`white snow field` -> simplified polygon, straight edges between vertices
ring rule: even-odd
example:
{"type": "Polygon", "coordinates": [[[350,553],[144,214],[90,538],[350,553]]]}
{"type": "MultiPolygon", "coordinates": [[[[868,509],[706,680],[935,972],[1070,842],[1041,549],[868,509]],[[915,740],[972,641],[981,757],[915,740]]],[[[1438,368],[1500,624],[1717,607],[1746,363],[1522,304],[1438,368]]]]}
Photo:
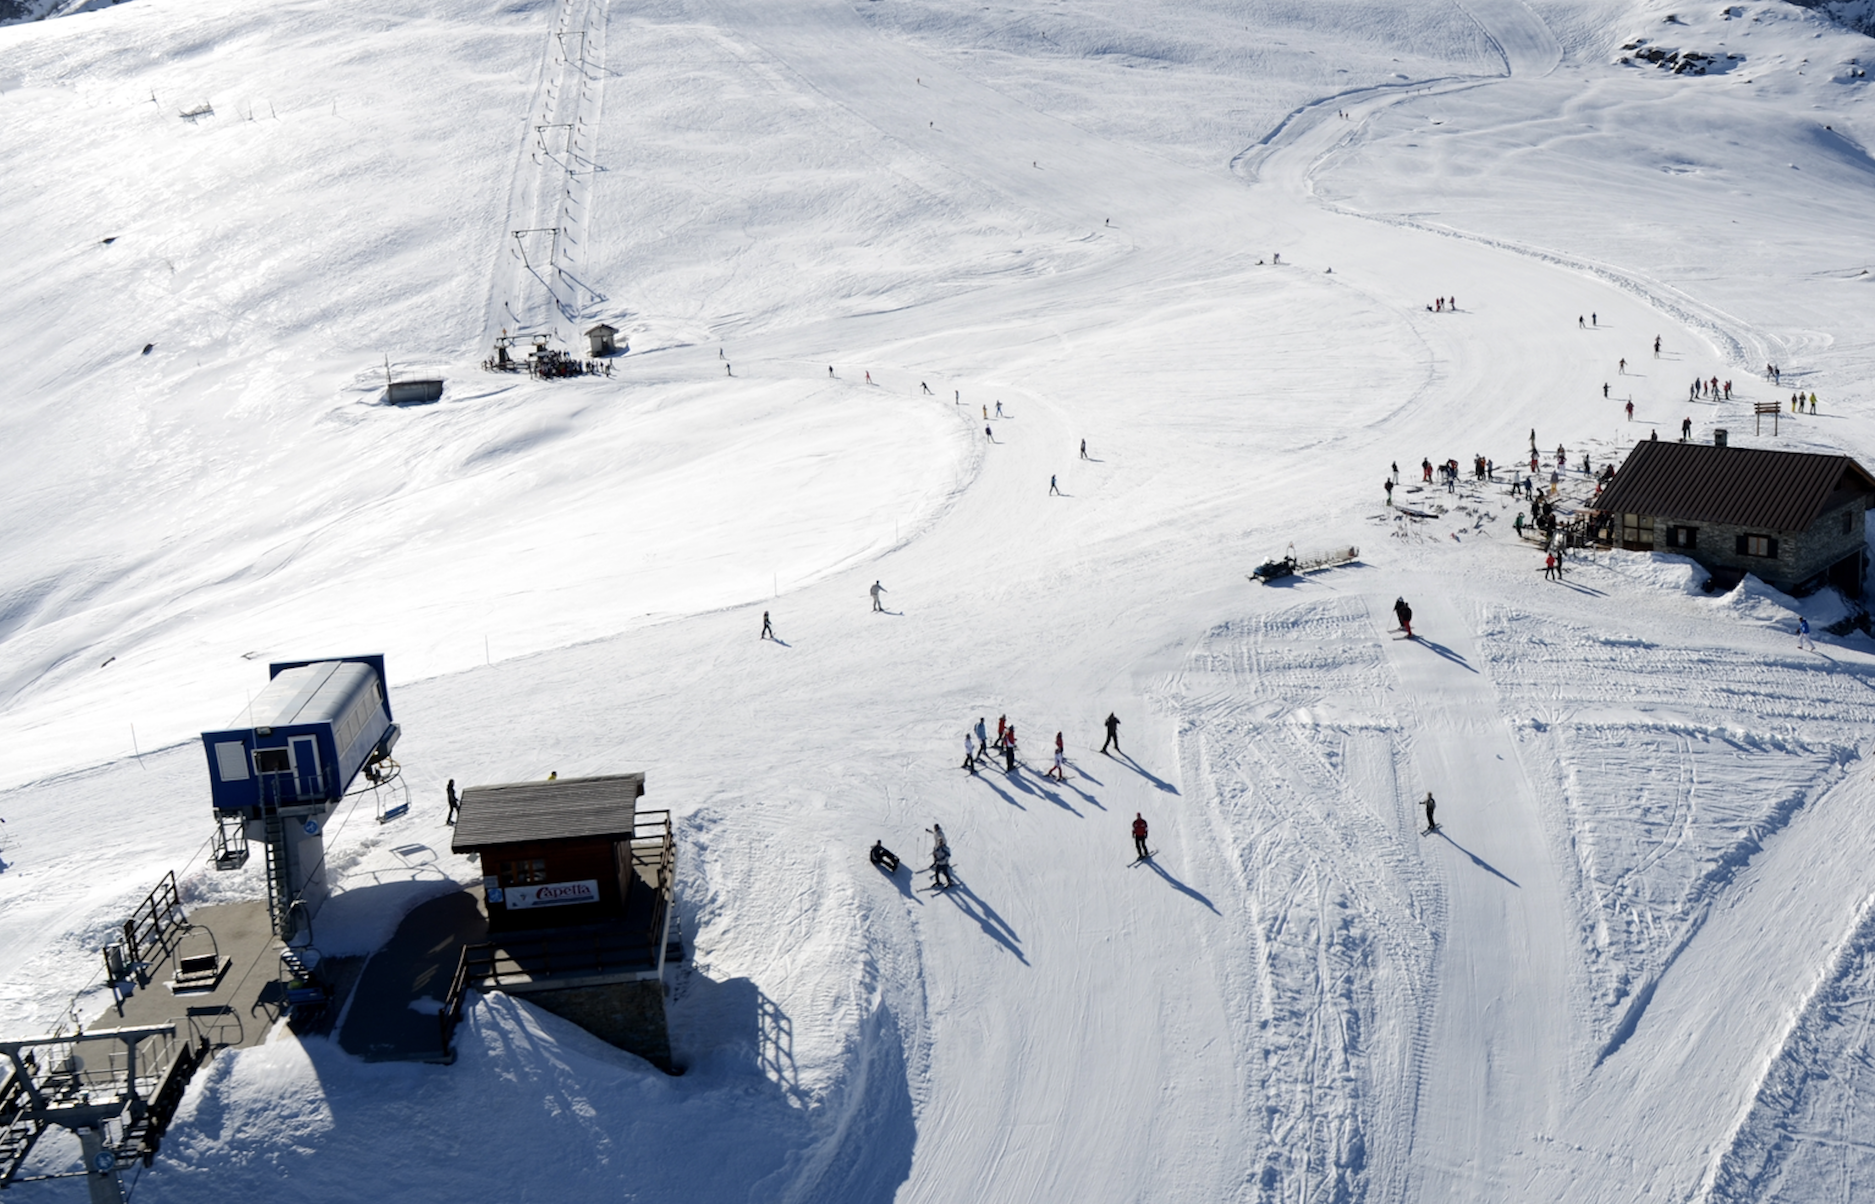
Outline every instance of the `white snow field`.
{"type": "MultiPolygon", "coordinates": [[[[1856,633],[1799,652],[1792,627],[1845,616],[1840,597],[1700,592],[1696,567],[1667,555],[1592,554],[1550,583],[1501,484],[1419,489],[1418,462],[1565,446],[1600,466],[1652,431],[1875,458],[1875,125],[1866,106],[1875,41],[1782,0],[1700,8],[1578,0],[1067,0],[1041,7],[926,0],[604,0],[458,5],[142,0],[0,29],[0,330],[15,353],[0,425],[0,1028],[11,1034],[99,1010],[96,948],[164,871],[195,902],[255,896],[260,880],[202,864],[210,817],[198,733],[237,712],[273,657],[384,651],[417,807],[393,825],[351,813],[328,833],[338,893],[316,920],[327,953],[369,952],[413,905],[476,872],[448,850],[441,785],[634,770],[679,818],[680,915],[695,957],[672,981],[673,1078],[514,998],[476,1001],[449,1066],[377,1065],[287,1032],[210,1064],[134,1193],[137,1201],[544,1199],[678,1201],[1853,1201],[1875,1194],[1868,1028],[1875,1013],[1875,864],[1869,832],[1875,643],[1856,633]],[[547,382],[481,370],[501,330],[576,332],[603,319],[631,341],[609,376],[547,382]],[[934,821],[950,835],[960,884],[945,894],[865,863],[876,837],[922,867],[934,821]],[[1245,574],[1293,541],[1300,551],[1359,545],[1356,564],[1263,587],[1245,574]],[[1014,721],[1024,767],[963,773],[966,723],[1014,721]],[[446,379],[438,405],[383,405],[384,363],[446,379]],[[1756,435],[1750,407],[1802,386],[1820,410],[1756,435]],[[1391,463],[1438,518],[1409,522],[1382,504],[1391,463]],[[1715,54],[1704,76],[1654,67],[1624,44],[1715,54]],[[1691,377],[1731,379],[1731,402],[1684,401],[1691,377]],[[1132,813],[1149,819],[1154,858],[1133,863],[1132,813]],[[1402,639],[1390,608],[1406,596],[1423,640],[1402,639]],[[1059,729],[1071,774],[1042,777],[1059,729]],[[1124,752],[1097,751],[1111,710],[1124,752]]],[[[16,1186],[22,1201],[72,1199],[73,1183],[16,1186]]]]}

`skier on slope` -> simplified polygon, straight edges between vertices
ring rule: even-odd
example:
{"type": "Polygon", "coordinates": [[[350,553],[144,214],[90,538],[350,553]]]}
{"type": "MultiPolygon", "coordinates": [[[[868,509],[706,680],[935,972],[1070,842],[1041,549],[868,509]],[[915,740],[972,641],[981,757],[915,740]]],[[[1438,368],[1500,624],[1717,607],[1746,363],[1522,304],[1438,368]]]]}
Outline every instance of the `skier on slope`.
{"type": "Polygon", "coordinates": [[[1136,812],[1136,817],[1132,824],[1132,831],[1138,860],[1146,860],[1150,855],[1151,851],[1148,846],[1148,824],[1143,818],[1143,813],[1136,812]]]}
{"type": "Polygon", "coordinates": [[[1120,722],[1115,714],[1111,712],[1104,722],[1106,730],[1106,739],[1100,751],[1104,754],[1108,754],[1109,747],[1116,750],[1120,749],[1117,732],[1120,722]]]}
{"type": "Polygon", "coordinates": [[[763,613],[761,635],[757,638],[773,640],[775,638],[770,618],[769,612],[765,610],[763,613]]]}
{"type": "Polygon", "coordinates": [[[934,889],[948,889],[954,885],[950,862],[950,849],[945,841],[940,827],[935,827],[936,841],[933,851],[932,871],[934,889]]]}
{"type": "Polygon", "coordinates": [[[886,591],[879,580],[875,580],[869,591],[872,601],[872,611],[882,613],[884,609],[881,602],[880,595],[886,591]]]}
{"type": "Polygon", "coordinates": [[[1437,830],[1438,826],[1435,821],[1434,816],[1436,805],[1433,794],[1429,791],[1423,803],[1426,815],[1427,825],[1426,832],[1431,832],[1437,830]]]}
{"type": "Polygon", "coordinates": [[[975,732],[978,750],[976,760],[980,764],[986,755],[989,747],[984,717],[980,717],[975,726],[975,732]]]}
{"type": "Polygon", "coordinates": [[[976,775],[977,752],[972,735],[967,731],[964,738],[965,757],[961,768],[967,770],[972,776],[976,775]]]}
{"type": "Polygon", "coordinates": [[[1403,597],[1398,597],[1394,605],[1394,612],[1407,639],[1415,638],[1411,628],[1412,611],[1409,605],[1404,601],[1403,597]]]}
{"type": "Polygon", "coordinates": [[[1065,758],[1062,750],[1058,747],[1054,753],[1054,760],[1052,768],[1045,776],[1050,776],[1061,782],[1065,782],[1065,758]]]}
{"type": "Polygon", "coordinates": [[[1814,651],[1814,644],[1811,638],[1809,625],[1806,617],[1800,617],[1797,630],[1798,638],[1798,645],[1800,649],[1814,651]]]}
{"type": "Polygon", "coordinates": [[[1005,732],[1003,749],[1005,761],[1005,769],[1007,774],[1015,773],[1017,747],[1015,730],[1012,724],[1005,732]]]}

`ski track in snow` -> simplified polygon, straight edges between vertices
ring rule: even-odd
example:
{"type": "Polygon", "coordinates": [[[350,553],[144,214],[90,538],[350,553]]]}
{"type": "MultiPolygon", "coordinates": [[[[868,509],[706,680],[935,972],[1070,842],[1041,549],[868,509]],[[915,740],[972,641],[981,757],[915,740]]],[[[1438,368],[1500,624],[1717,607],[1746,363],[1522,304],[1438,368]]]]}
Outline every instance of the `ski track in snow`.
{"type": "MultiPolygon", "coordinates": [[[[1541,587],[1504,528],[1502,494],[1472,487],[1429,523],[1372,513],[1380,462],[1466,441],[1515,455],[1531,421],[1580,445],[1604,368],[1552,335],[1581,307],[1737,369],[1788,342],[1648,274],[1510,238],[1318,198],[1391,112],[1549,80],[1568,57],[1546,22],[1518,0],[1461,4],[1506,72],[1368,83],[1292,108],[1224,172],[1153,155],[992,79],[844,2],[713,0],[662,12],[565,0],[539,66],[503,220],[564,233],[539,277],[507,236],[476,324],[572,327],[608,315],[660,354],[628,359],[609,428],[586,416],[613,396],[573,383],[496,400],[443,436],[463,464],[516,464],[503,496],[540,511],[474,574],[492,582],[557,542],[585,550],[676,509],[681,526],[633,567],[669,605],[651,624],[615,616],[618,581],[566,562],[567,591],[511,606],[507,620],[575,612],[511,660],[395,684],[418,808],[396,829],[349,818],[330,831],[329,952],[371,949],[409,908],[474,871],[446,853],[439,784],[640,767],[680,818],[680,914],[695,959],[672,983],[672,1045],[690,1073],[670,1080],[548,1015],[498,995],[470,1007],[454,1067],[363,1066],[325,1042],[278,1039],[213,1063],[138,1193],[156,1201],[345,1195],[364,1169],[385,1199],[478,1194],[496,1166],[550,1167],[553,1195],[658,1199],[1427,1201],[1856,1198],[1875,1140],[1859,1103],[1875,974],[1875,871],[1863,853],[1871,661],[1862,637],[1801,656],[1787,646],[1788,603],[1754,587],[1707,600],[1612,555],[1541,587]],[[884,256],[908,261],[882,286],[839,236],[775,250],[723,190],[747,173],[756,227],[833,213],[865,229],[918,212],[936,233],[883,229],[884,256]],[[557,483],[539,449],[601,434],[667,472],[664,492],[557,483]],[[1358,564],[1263,589],[1235,572],[1297,528],[1367,545],[1358,564]],[[1018,721],[1023,768],[965,776],[954,760],[964,723],[1002,712],[1018,721]],[[789,533],[789,589],[751,587],[761,524],[811,494],[821,507],[789,533]],[[642,91],[621,59],[664,53],[725,86],[642,91]],[[794,195],[745,167],[801,155],[848,176],[794,195]],[[775,136],[664,148],[649,115],[775,136]],[[933,894],[920,867],[934,819],[951,834],[960,885],[933,894]],[[871,469],[877,507],[855,520],[821,460],[871,469]],[[1127,865],[1126,811],[1151,818],[1155,857],[1127,865]],[[1419,294],[1465,281],[1460,313],[1424,314],[1419,294]],[[1108,708],[1123,715],[1119,757],[1087,746],[1108,708]],[[1069,740],[1069,781],[1039,775],[1053,730],[1069,740]],[[906,861],[890,879],[863,861],[877,835],[906,861]],[[1392,596],[1412,598],[1419,640],[1392,631],[1392,596]],[[704,354],[729,332],[749,383],[704,354]],[[838,447],[787,444],[800,425],[840,431],[838,447]],[[785,644],[751,639],[759,608],[774,608],[785,644]],[[886,615],[863,612],[870,578],[886,581],[886,615]],[[970,407],[1004,402],[993,443],[970,407]],[[1425,792],[1438,795],[1440,830],[1421,834],[1425,792]],[[1062,500],[1037,485],[1067,461],[1062,500]]],[[[191,904],[243,896],[255,880],[200,869],[200,751],[190,741],[0,792],[9,824],[0,899],[0,1016],[46,1023],[79,988],[104,932],[162,870],[180,865],[191,904]]],[[[32,661],[9,680],[44,729],[101,694],[72,684],[91,643],[31,623],[54,607],[114,606],[181,667],[190,616],[148,602],[167,588],[236,620],[294,562],[339,563],[352,513],[311,515],[265,559],[119,588],[149,566],[36,580],[0,607],[0,638],[27,629],[32,661]]],[[[240,637],[342,630],[376,593],[355,585],[326,629],[302,618],[240,637]]],[[[473,539],[439,539],[413,576],[445,581],[473,539]]],[[[398,532],[410,503],[391,489],[355,542],[398,532]]],[[[440,531],[457,500],[442,472],[424,512],[440,531]]]]}

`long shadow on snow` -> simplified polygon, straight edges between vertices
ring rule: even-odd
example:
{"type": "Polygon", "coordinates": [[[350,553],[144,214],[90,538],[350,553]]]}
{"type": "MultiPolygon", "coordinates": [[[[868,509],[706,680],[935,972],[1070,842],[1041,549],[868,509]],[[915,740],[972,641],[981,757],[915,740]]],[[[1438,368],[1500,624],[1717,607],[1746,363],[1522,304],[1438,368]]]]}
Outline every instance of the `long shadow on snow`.
{"type": "Polygon", "coordinates": [[[1446,841],[1459,851],[1467,856],[1475,865],[1500,878],[1514,887],[1521,889],[1520,884],[1451,838],[1442,826],[1437,831],[1437,835],[1446,841]]]}
{"type": "Polygon", "coordinates": [[[669,1014],[674,1055],[687,1073],[674,1079],[564,1020],[504,995],[475,996],[457,1034],[454,1065],[361,1061],[327,1038],[303,1039],[297,1055],[283,1063],[278,1049],[248,1049],[217,1056],[198,1078],[166,1144],[161,1170],[138,1185],[151,1204],[187,1204],[207,1198],[337,1200],[359,1197],[359,1169],[408,1164],[413,1117],[444,1121],[425,1131],[421,1197],[481,1200],[518,1167],[546,1169],[544,1194],[572,1200],[639,1198],[713,1204],[779,1199],[825,1204],[890,1204],[909,1176],[917,1137],[902,1035],[891,1007],[881,1006],[862,1018],[831,1086],[817,1091],[800,1081],[791,1018],[749,978],[717,982],[686,968],[675,973],[669,1014]],[[295,1129],[292,1143],[250,1122],[253,1103],[235,1070],[249,1059],[290,1080],[265,1105],[295,1129]]]}
{"type": "Polygon", "coordinates": [[[1162,791],[1176,795],[1180,793],[1177,788],[1143,768],[1130,755],[1116,749],[1110,758],[1145,778],[1162,791]]]}
{"type": "Polygon", "coordinates": [[[1081,818],[1081,813],[1076,810],[1058,794],[1040,784],[1042,778],[1032,781],[1020,771],[1026,767],[1019,764],[1018,771],[1007,775],[1007,779],[1017,788],[1031,795],[1040,797],[1081,818]]]}
{"type": "Polygon", "coordinates": [[[1205,906],[1215,914],[1222,914],[1206,896],[1185,884],[1159,865],[1156,860],[1149,858],[1144,861],[1145,864],[1175,889],[1205,906]]]}
{"type": "Polygon", "coordinates": [[[899,871],[887,872],[884,867],[875,865],[875,869],[890,880],[907,899],[923,906],[924,901],[918,897],[915,887],[917,871],[901,863],[899,871]]]}
{"type": "Polygon", "coordinates": [[[967,916],[977,922],[983,931],[1015,955],[1025,966],[1029,964],[1019,945],[1019,936],[991,907],[974,894],[961,878],[956,878],[954,886],[940,893],[954,904],[967,916]]]}
{"type": "Polygon", "coordinates": [[[987,786],[1006,802],[1022,810],[1026,810],[1022,803],[996,783],[993,777],[987,772],[981,772],[976,775],[976,779],[987,786]]]}
{"type": "Polygon", "coordinates": [[[1415,636],[1410,642],[1416,643],[1425,647],[1448,660],[1473,673],[1478,672],[1464,657],[1445,646],[1430,640],[1422,636],[1415,636]]]}

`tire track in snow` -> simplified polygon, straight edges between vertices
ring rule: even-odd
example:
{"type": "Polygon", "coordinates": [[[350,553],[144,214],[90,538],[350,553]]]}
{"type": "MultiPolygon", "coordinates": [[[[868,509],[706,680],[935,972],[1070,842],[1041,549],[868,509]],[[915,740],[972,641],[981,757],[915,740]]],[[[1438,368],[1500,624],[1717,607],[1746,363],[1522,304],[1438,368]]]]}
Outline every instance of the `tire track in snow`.
{"type": "Polygon", "coordinates": [[[1397,1122],[1413,1108],[1436,927],[1444,905],[1420,864],[1401,784],[1402,747],[1383,694],[1385,673],[1363,606],[1354,598],[1226,623],[1195,649],[1178,679],[1182,777],[1199,796],[1212,846],[1224,852],[1249,909],[1250,967],[1235,972],[1233,993],[1254,1005],[1257,1023],[1235,1035],[1248,1115],[1263,1117],[1262,1152],[1246,1171],[1245,1196],[1258,1201],[1396,1199],[1404,1188],[1397,1169],[1411,1128],[1397,1122]]]}

